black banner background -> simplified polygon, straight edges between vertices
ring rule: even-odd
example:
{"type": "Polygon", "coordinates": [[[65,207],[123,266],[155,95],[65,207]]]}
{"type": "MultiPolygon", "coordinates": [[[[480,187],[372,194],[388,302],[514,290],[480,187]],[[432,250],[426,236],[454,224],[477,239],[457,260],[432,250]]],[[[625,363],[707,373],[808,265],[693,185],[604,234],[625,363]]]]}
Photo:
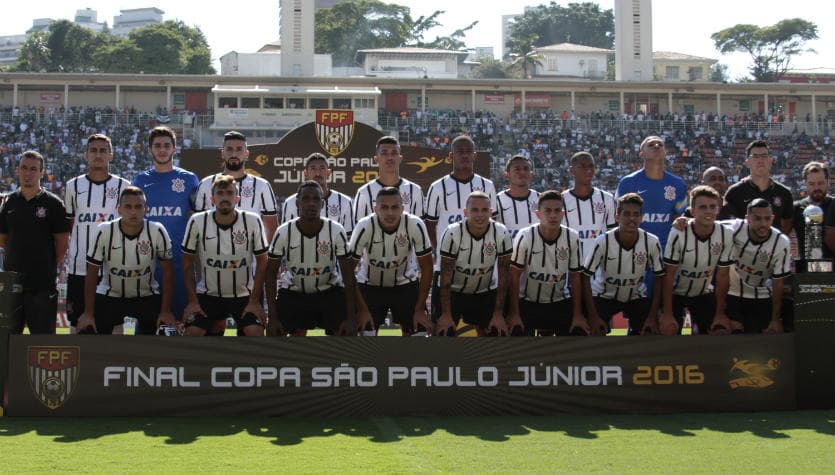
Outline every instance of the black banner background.
{"type": "MultiPolygon", "coordinates": [[[[334,338],[322,337],[281,339],[144,337],[138,336],[12,336],[10,350],[9,416],[291,415],[344,416],[392,415],[508,415],[574,413],[646,413],[784,410],[795,409],[794,348],[793,334],[767,336],[551,338],[334,338]],[[30,350],[51,349],[78,347],[79,380],[61,406],[51,410],[38,398],[30,382],[30,350]],[[212,387],[212,368],[299,368],[302,384],[280,387],[277,380],[264,380],[262,387],[230,388],[212,387]],[[449,367],[459,367],[463,381],[475,382],[479,366],[487,383],[495,368],[498,379],[493,387],[427,387],[420,379],[413,388],[408,380],[397,379],[389,386],[389,368],[439,367],[444,381],[449,367]],[[558,385],[514,387],[509,382],[523,380],[519,366],[537,367],[537,380],[544,380],[547,366],[557,366],[565,373],[571,366],[586,367],[587,381],[594,381],[599,367],[608,366],[610,374],[620,371],[622,386],[612,377],[606,385],[569,385],[561,378],[558,385]],[[167,381],[159,387],[128,387],[122,372],[105,388],[105,367],[139,367],[147,373],[150,367],[182,367],[182,382],[199,383],[200,387],[174,387],[167,381]],[[345,372],[362,367],[377,369],[377,385],[370,387],[312,387],[311,370],[316,367],[345,372]],[[634,385],[636,377],[655,384],[634,385]],[[698,381],[697,373],[703,373],[703,384],[684,384],[698,381]]],[[[371,369],[364,369],[363,381],[370,381],[371,369]]],[[[232,380],[224,373],[217,380],[223,382],[232,380]]]]}

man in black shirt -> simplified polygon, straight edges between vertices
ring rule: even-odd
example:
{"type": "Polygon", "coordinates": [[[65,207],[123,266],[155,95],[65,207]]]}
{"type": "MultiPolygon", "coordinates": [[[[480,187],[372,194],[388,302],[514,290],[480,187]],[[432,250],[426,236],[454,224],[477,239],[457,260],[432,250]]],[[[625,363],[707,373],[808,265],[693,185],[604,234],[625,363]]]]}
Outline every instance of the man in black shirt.
{"type": "MultiPolygon", "coordinates": [[[[829,216],[833,211],[831,204],[834,198],[828,195],[829,185],[829,171],[827,166],[820,162],[810,162],[802,169],[802,174],[806,187],[807,197],[794,202],[794,229],[796,234],[798,247],[798,255],[802,260],[805,255],[805,225],[804,210],[811,205],[820,207],[825,218],[824,225],[832,228],[835,224],[835,215],[829,216]]],[[[831,250],[835,241],[835,227],[828,234],[823,250],[823,258],[832,258],[831,250]]]]}
{"type": "Polygon", "coordinates": [[[723,209],[723,214],[736,218],[743,219],[746,215],[748,203],[757,198],[762,198],[770,203],[774,212],[774,226],[787,235],[791,232],[794,220],[793,205],[793,198],[790,190],[785,186],[771,179],[771,169],[773,158],[770,153],[767,142],[758,140],[750,143],[746,148],[746,156],[745,165],[750,171],[750,175],[730,187],[725,194],[725,205],[723,209]]]}
{"type": "MultiPolygon", "coordinates": [[[[711,166],[703,172],[701,183],[699,184],[713,187],[723,198],[728,188],[728,185],[725,173],[721,168],[715,166],[711,166]]],[[[728,207],[723,207],[716,219],[720,220],[732,219],[728,207]]],[[[684,214],[684,217],[693,218],[690,208],[688,207],[684,214]]]]}
{"type": "Polygon", "coordinates": [[[43,158],[39,152],[29,150],[23,153],[17,168],[19,189],[9,195],[0,212],[0,246],[6,250],[5,270],[19,272],[23,278],[22,313],[21,324],[12,331],[22,333],[24,323],[29,327],[30,333],[55,334],[57,306],[56,273],[68,247],[69,223],[65,218],[64,203],[56,196],[40,187],[40,180],[44,173],[43,158]]]}

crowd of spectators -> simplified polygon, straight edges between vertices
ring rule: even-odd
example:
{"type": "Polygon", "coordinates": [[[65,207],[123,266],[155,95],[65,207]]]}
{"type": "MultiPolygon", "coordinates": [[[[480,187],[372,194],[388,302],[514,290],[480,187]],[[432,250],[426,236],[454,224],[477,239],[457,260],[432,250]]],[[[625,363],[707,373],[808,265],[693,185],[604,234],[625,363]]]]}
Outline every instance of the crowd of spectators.
{"type": "MultiPolygon", "coordinates": [[[[613,191],[620,177],[640,168],[642,162],[638,154],[640,142],[649,134],[660,134],[666,141],[670,171],[679,175],[690,185],[697,184],[706,167],[717,166],[725,170],[731,184],[748,174],[743,165],[745,144],[755,139],[768,139],[775,159],[774,178],[789,186],[798,197],[803,196],[801,170],[806,161],[815,160],[834,165],[835,149],[829,138],[831,120],[818,116],[815,135],[806,132],[811,116],[807,114],[800,128],[795,116],[751,114],[719,115],[707,113],[691,114],[654,114],[618,115],[610,112],[578,113],[562,111],[516,113],[503,118],[489,112],[429,111],[397,116],[379,115],[384,130],[398,129],[404,141],[413,145],[445,150],[454,136],[464,132],[472,136],[480,150],[489,151],[493,157],[491,171],[498,188],[506,186],[502,173],[507,159],[518,153],[529,156],[535,166],[535,189],[564,189],[570,186],[567,160],[577,150],[588,150],[598,159],[598,186],[613,191]]],[[[146,140],[150,129],[169,120],[166,111],[140,112],[133,109],[40,107],[0,109],[0,192],[13,189],[16,158],[26,149],[39,149],[47,159],[44,186],[60,195],[67,180],[84,172],[86,137],[94,133],[103,133],[112,138],[114,154],[111,170],[129,180],[138,172],[151,166],[146,140]]]]}

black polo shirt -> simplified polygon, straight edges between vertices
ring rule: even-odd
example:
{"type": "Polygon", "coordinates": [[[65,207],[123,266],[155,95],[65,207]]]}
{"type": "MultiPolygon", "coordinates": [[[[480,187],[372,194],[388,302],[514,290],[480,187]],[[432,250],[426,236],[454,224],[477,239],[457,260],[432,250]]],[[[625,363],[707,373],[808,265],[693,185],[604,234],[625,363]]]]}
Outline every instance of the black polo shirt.
{"type": "Polygon", "coordinates": [[[23,273],[23,285],[26,290],[50,290],[55,288],[56,271],[55,234],[65,233],[69,231],[70,222],[66,218],[66,213],[62,200],[55,195],[43,189],[37,195],[28,201],[22,196],[19,190],[10,194],[0,210],[0,234],[7,234],[5,270],[23,273]]]}
{"type": "MultiPolygon", "coordinates": [[[[805,255],[805,220],[803,213],[806,207],[810,205],[810,199],[807,197],[794,202],[794,220],[793,225],[797,239],[798,249],[798,255],[800,259],[804,259],[805,255]]],[[[819,206],[823,212],[825,226],[835,226],[835,216],[830,216],[834,208],[831,205],[833,201],[833,197],[827,195],[819,206]]],[[[832,253],[824,244],[823,249],[823,254],[824,258],[832,258],[832,253]]]]}
{"type": "Polygon", "coordinates": [[[762,192],[749,176],[729,187],[725,195],[725,205],[723,211],[730,216],[742,219],[746,216],[748,203],[757,198],[763,198],[771,204],[774,214],[774,227],[781,230],[781,219],[794,219],[793,204],[793,198],[790,189],[772,179],[768,188],[762,192]]]}

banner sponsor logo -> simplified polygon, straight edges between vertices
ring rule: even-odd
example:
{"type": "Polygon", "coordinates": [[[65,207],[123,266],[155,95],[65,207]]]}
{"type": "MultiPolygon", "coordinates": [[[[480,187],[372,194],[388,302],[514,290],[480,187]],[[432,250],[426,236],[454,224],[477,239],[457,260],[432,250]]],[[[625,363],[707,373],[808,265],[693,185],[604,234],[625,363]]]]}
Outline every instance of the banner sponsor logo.
{"type": "Polygon", "coordinates": [[[338,155],[348,148],[353,138],[354,132],[354,111],[350,110],[316,110],[315,117],[315,133],[318,142],[325,152],[332,156],[338,155]]]}
{"type": "Polygon", "coordinates": [[[731,389],[746,388],[760,389],[770,386],[774,384],[773,375],[781,368],[781,361],[775,358],[770,358],[764,363],[743,359],[733,358],[733,364],[730,370],[730,377],[729,384],[731,389]]]}
{"type": "Polygon", "coordinates": [[[65,404],[77,387],[77,382],[80,371],[80,347],[74,346],[29,346],[28,351],[28,374],[31,389],[40,402],[50,410],[54,410],[65,404]]]}

